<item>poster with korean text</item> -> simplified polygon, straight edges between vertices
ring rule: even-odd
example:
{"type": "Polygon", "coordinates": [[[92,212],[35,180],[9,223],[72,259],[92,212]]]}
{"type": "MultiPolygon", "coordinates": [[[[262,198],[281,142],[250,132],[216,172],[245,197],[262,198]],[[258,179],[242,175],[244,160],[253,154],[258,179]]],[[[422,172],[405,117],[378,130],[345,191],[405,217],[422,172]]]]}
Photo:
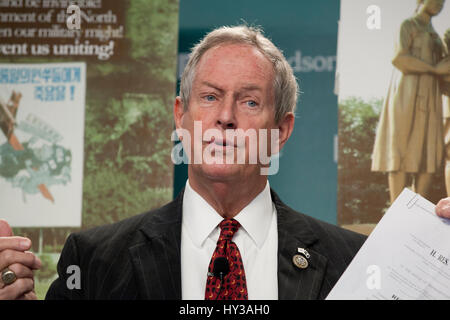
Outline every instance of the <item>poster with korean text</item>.
{"type": "Polygon", "coordinates": [[[0,64],[0,200],[2,211],[1,217],[7,220],[12,227],[79,227],[81,223],[83,167],[83,160],[86,71],[85,62],[69,63],[0,64]]]}

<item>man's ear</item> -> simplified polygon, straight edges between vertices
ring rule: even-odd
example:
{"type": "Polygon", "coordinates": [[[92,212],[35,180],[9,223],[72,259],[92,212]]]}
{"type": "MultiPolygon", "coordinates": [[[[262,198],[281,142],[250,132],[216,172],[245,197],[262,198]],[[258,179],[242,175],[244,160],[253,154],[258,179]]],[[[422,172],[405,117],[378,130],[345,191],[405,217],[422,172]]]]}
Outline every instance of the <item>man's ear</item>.
{"type": "Polygon", "coordinates": [[[293,132],[295,120],[295,116],[293,112],[287,112],[283,117],[278,124],[279,134],[279,150],[281,150],[293,132]]]}
{"type": "Polygon", "coordinates": [[[176,129],[181,129],[182,127],[182,120],[184,113],[184,108],[183,103],[180,96],[177,96],[174,103],[173,114],[174,114],[174,118],[176,129]]]}

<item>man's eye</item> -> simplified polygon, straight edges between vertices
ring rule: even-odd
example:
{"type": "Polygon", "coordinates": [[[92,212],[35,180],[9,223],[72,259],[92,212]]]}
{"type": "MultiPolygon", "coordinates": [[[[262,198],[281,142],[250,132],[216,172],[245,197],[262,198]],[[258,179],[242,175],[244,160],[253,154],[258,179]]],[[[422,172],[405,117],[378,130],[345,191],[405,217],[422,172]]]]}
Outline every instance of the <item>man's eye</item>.
{"type": "Polygon", "coordinates": [[[215,96],[211,95],[208,95],[204,97],[205,99],[206,100],[210,102],[214,101],[216,100],[215,96]]]}
{"type": "Polygon", "coordinates": [[[252,108],[257,106],[257,103],[255,101],[251,100],[247,101],[246,103],[249,107],[253,107],[252,108]]]}

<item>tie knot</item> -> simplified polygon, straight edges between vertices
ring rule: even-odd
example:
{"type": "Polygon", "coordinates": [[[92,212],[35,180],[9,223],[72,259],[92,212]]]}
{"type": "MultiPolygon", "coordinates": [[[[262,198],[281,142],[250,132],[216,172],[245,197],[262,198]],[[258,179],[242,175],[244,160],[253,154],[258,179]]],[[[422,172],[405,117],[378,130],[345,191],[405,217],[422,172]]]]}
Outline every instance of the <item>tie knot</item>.
{"type": "Polygon", "coordinates": [[[238,221],[234,219],[224,219],[220,224],[221,232],[219,237],[219,241],[226,240],[231,240],[233,237],[236,231],[239,229],[240,225],[238,221]]]}

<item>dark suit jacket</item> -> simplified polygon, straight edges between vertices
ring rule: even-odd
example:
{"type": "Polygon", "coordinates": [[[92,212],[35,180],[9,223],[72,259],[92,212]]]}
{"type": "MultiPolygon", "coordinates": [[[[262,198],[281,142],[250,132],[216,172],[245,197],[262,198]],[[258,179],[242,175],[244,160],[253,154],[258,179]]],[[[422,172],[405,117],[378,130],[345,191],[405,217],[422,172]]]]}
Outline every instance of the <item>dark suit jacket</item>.
{"type": "MultiPolygon", "coordinates": [[[[63,249],[57,268],[59,277],[53,282],[46,295],[46,299],[181,299],[181,266],[180,253],[183,191],[175,200],[160,208],[122,221],[114,224],[95,228],[70,235],[63,249]],[[80,267],[81,275],[81,289],[69,290],[66,283],[72,273],[66,273],[69,265],[76,265],[80,267]]],[[[324,299],[342,274],[365,240],[364,236],[315,219],[297,212],[286,206],[271,189],[272,198],[277,210],[278,226],[278,281],[279,299],[324,299]],[[299,269],[293,263],[292,258],[297,252],[298,247],[306,248],[310,254],[308,269],[299,269]]]]}

